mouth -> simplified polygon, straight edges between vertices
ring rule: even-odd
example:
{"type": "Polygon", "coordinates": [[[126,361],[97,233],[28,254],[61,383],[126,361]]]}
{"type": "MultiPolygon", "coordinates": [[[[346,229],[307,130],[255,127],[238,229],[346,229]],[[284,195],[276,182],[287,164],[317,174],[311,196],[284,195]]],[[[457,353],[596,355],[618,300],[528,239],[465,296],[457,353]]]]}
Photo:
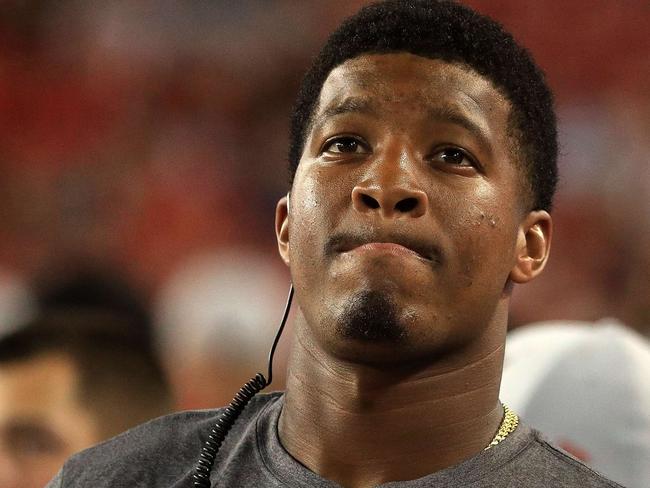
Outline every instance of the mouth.
{"type": "Polygon", "coordinates": [[[331,237],[327,245],[329,254],[335,254],[348,253],[353,251],[360,252],[383,252],[400,256],[411,256],[432,263],[437,263],[440,259],[440,252],[436,247],[430,244],[414,238],[402,235],[376,236],[364,236],[349,234],[337,234],[331,237]]]}

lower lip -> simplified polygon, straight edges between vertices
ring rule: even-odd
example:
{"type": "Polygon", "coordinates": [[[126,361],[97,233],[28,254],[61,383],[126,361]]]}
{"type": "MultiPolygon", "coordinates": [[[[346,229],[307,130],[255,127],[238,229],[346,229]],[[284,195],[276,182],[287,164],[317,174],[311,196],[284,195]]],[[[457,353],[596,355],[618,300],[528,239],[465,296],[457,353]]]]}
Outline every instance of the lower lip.
{"type": "Polygon", "coordinates": [[[401,257],[415,257],[422,260],[426,260],[425,258],[416,252],[398,244],[373,242],[361,245],[347,252],[348,253],[354,252],[357,253],[373,253],[390,254],[401,257]]]}

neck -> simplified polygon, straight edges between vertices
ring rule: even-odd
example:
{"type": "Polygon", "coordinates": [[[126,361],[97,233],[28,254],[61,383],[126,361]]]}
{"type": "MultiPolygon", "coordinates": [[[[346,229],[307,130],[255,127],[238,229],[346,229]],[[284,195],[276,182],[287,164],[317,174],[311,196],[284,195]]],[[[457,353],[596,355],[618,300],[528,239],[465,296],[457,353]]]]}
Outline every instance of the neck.
{"type": "MultiPolygon", "coordinates": [[[[284,447],[298,460],[315,473],[349,488],[364,488],[391,481],[415,479],[456,464],[481,452],[490,442],[498,429],[503,414],[498,395],[503,356],[503,340],[481,340],[432,364],[412,366],[408,365],[367,366],[338,359],[324,352],[310,337],[303,319],[299,316],[287,382],[285,401],[279,424],[279,436],[284,447]]],[[[496,337],[489,329],[484,336],[496,337]]]]}

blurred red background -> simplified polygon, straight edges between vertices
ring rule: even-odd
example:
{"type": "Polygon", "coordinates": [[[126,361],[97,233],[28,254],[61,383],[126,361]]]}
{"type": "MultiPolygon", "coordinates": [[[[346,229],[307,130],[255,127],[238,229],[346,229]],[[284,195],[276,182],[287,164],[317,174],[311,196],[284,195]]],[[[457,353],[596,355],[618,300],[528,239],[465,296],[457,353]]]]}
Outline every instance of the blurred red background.
{"type": "MultiPolygon", "coordinates": [[[[264,256],[286,276],[275,249],[273,218],[275,201],[287,191],[285,163],[289,112],[301,75],[329,31],[366,1],[264,1],[174,2],[170,1],[106,2],[13,0],[0,3],[0,270],[4,275],[28,284],[37,277],[61,275],[84,261],[120,270],[154,302],[175,269],[193,255],[245,248],[264,256]]],[[[473,0],[465,2],[502,22],[535,55],[556,95],[560,126],[562,179],[556,205],[554,247],[548,271],[536,282],[515,291],[511,325],[554,318],[593,320],[612,315],[647,333],[650,326],[650,95],[647,81],[650,77],[650,4],[646,1],[473,0]]]]}

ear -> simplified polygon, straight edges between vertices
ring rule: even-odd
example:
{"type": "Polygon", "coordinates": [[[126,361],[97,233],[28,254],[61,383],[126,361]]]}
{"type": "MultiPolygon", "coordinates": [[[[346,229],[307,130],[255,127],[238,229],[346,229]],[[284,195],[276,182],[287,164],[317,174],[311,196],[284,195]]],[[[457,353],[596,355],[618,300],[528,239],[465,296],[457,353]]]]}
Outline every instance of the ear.
{"type": "Polygon", "coordinates": [[[289,257],[289,194],[288,194],[279,200],[276,206],[275,221],[275,229],[279,252],[284,262],[288,266],[290,262],[289,257]]]}
{"type": "Polygon", "coordinates": [[[510,281],[521,284],[529,282],[541,273],[545,266],[548,259],[550,250],[552,233],[552,219],[548,212],[543,211],[532,211],[524,218],[519,226],[516,247],[516,259],[515,264],[509,275],[510,281]]]}

